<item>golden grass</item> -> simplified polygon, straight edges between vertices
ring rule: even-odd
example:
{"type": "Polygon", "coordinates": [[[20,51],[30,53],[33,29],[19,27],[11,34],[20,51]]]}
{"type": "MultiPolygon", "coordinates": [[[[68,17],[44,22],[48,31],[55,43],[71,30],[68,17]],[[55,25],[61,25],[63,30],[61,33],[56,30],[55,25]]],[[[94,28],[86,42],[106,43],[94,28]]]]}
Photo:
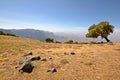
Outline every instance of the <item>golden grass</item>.
{"type": "Polygon", "coordinates": [[[21,51],[27,49],[29,50],[35,48],[41,44],[41,41],[27,38],[16,37],[10,36],[6,36],[0,35],[0,53],[9,52],[17,51],[21,51]],[[34,46],[33,47],[33,45],[34,45],[34,46]]]}
{"type": "Polygon", "coordinates": [[[17,37],[7,36],[1,36],[0,34],[0,80],[120,80],[120,43],[106,44],[64,44],[48,43],[40,42],[42,41],[26,38],[17,37]],[[25,73],[19,73],[17,69],[15,69],[16,65],[17,65],[19,60],[25,58],[24,56],[28,51],[32,51],[33,53],[33,55],[39,55],[42,57],[46,57],[47,59],[47,61],[46,62],[38,61],[34,61],[35,67],[33,70],[33,72],[29,74],[25,73]],[[57,68],[57,72],[52,74],[46,72],[47,68],[49,68],[50,67],[57,68]],[[74,56],[69,53],[74,52],[75,54],[74,56]],[[49,58],[50,57],[53,59],[49,60],[49,58]]]}

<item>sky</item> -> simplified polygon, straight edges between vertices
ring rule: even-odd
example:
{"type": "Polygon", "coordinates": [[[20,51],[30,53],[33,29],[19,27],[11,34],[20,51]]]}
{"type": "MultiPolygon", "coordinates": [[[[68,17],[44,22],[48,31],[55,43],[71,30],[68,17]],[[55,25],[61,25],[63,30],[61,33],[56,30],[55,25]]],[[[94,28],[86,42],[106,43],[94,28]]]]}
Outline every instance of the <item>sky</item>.
{"type": "Polygon", "coordinates": [[[24,28],[36,29],[54,32],[60,32],[83,31],[87,31],[88,27],[92,25],[93,24],[97,24],[102,21],[106,21],[110,22],[111,25],[115,26],[115,30],[120,29],[120,0],[0,0],[0,28],[9,29],[26,29],[24,28]]]}

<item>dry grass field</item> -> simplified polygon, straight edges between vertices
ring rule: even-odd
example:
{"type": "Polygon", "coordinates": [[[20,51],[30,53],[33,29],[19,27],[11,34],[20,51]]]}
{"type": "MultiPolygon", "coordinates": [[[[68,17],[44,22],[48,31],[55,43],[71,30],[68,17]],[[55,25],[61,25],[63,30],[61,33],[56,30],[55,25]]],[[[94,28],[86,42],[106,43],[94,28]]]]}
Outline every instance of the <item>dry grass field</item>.
{"type": "Polygon", "coordinates": [[[107,44],[65,44],[49,43],[45,43],[38,40],[31,39],[27,38],[16,37],[8,36],[0,36],[0,80],[120,80],[120,43],[115,43],[111,44],[105,43],[107,44]],[[24,56],[28,51],[32,51],[33,53],[33,55],[40,55],[38,56],[47,58],[47,61],[35,61],[33,62],[35,66],[32,72],[30,73],[20,72],[15,68],[18,63],[19,60],[25,58],[25,56],[24,56]],[[57,69],[57,72],[53,73],[46,72],[47,68],[50,68],[48,67],[52,67],[57,69]],[[75,55],[71,55],[70,53],[74,51],[75,55]],[[49,58],[50,57],[53,59],[49,60],[49,58]]]}

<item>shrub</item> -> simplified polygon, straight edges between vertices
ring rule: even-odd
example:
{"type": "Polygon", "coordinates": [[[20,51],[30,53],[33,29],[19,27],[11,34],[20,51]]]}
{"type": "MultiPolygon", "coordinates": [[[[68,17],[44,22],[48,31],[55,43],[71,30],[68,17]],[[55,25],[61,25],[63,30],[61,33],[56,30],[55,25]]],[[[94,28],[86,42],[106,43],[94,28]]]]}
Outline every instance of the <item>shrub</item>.
{"type": "Polygon", "coordinates": [[[57,41],[54,42],[57,43],[61,43],[63,42],[57,41]]]}
{"type": "Polygon", "coordinates": [[[88,42],[80,42],[80,44],[88,44],[88,42]]]}
{"type": "Polygon", "coordinates": [[[63,43],[73,44],[73,40],[67,40],[69,41],[63,43]]]}
{"type": "Polygon", "coordinates": [[[46,38],[45,41],[50,43],[54,42],[54,39],[52,38],[46,38]]]}
{"type": "Polygon", "coordinates": [[[77,40],[75,43],[74,41],[74,44],[78,44],[77,40]]]}

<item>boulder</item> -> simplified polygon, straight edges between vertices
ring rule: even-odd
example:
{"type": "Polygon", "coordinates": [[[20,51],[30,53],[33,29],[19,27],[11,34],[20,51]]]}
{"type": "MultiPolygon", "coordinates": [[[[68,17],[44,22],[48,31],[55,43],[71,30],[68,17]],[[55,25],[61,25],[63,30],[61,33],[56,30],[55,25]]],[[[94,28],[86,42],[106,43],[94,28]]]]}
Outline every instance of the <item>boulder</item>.
{"type": "Polygon", "coordinates": [[[33,62],[32,64],[31,60],[27,59],[22,62],[20,62],[20,64],[18,68],[19,71],[23,70],[21,71],[25,72],[29,72],[28,73],[32,72],[32,71],[34,67],[33,62]]]}

